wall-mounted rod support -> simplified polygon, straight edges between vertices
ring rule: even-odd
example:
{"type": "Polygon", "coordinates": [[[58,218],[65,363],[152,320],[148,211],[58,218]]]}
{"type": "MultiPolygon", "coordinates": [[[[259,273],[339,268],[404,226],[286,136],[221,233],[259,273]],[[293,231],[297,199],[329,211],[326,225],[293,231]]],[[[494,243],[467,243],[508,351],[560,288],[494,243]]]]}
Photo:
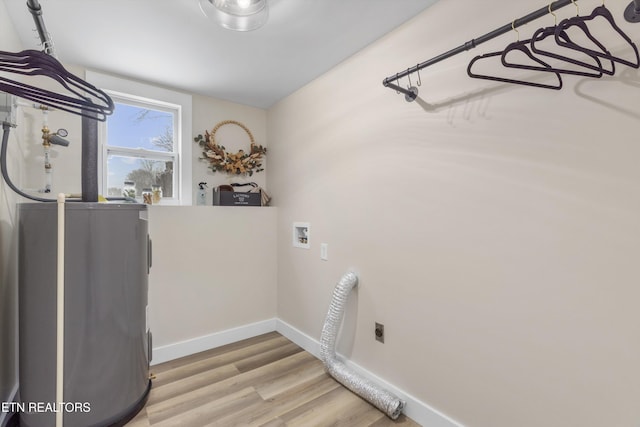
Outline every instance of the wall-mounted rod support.
{"type": "Polygon", "coordinates": [[[38,0],[27,0],[27,6],[29,10],[33,17],[39,37],[42,43],[45,53],[49,54],[55,57],[54,47],[49,33],[46,29],[42,15],[42,9],[40,5],[38,0]]]}
{"type": "Polygon", "coordinates": [[[629,22],[635,23],[640,21],[640,0],[634,0],[629,4],[625,10],[624,15],[625,19],[629,22]]]}
{"type": "Polygon", "coordinates": [[[476,47],[481,44],[511,31],[530,22],[540,18],[567,5],[572,4],[572,0],[558,0],[544,7],[477,38],[469,41],[453,49],[394,75],[388,77],[383,80],[383,85],[405,94],[405,99],[410,102],[414,100],[417,96],[417,89],[413,88],[404,88],[399,86],[400,79],[434,64],[476,47]]]}

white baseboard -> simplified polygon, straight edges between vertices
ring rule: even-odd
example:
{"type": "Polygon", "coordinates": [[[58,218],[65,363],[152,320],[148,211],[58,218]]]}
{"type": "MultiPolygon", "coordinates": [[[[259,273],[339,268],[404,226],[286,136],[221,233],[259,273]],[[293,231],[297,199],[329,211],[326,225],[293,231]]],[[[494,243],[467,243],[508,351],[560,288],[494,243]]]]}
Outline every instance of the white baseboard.
{"type": "Polygon", "coordinates": [[[276,331],[276,319],[274,318],[218,332],[208,335],[160,347],[154,348],[152,354],[152,365],[156,365],[168,361],[218,347],[245,339],[271,332],[276,331]]]}
{"type": "Polygon", "coordinates": [[[282,335],[319,359],[320,359],[320,344],[318,340],[306,334],[280,319],[276,319],[276,331],[282,335]]]}
{"type": "MultiPolygon", "coordinates": [[[[13,388],[6,402],[17,402],[17,396],[19,385],[20,384],[16,383],[13,388]]],[[[13,413],[5,412],[1,412],[0,410],[0,427],[5,427],[5,426],[9,419],[9,417],[13,415],[13,413]]]]}
{"type": "MultiPolygon", "coordinates": [[[[316,357],[320,359],[320,345],[319,340],[306,334],[280,319],[275,318],[223,331],[181,342],[153,349],[153,365],[214,348],[270,332],[276,331],[316,357]]],[[[340,359],[350,368],[364,377],[369,379],[390,391],[406,402],[404,413],[419,424],[430,427],[464,427],[463,425],[382,379],[358,365],[337,354],[340,359]]]]}
{"type": "MultiPolygon", "coordinates": [[[[364,377],[369,379],[384,388],[393,393],[406,402],[406,406],[404,410],[405,415],[409,417],[421,425],[431,427],[465,427],[449,417],[389,383],[367,370],[338,354],[338,358],[350,368],[364,377]]],[[[276,319],[276,331],[318,358],[320,355],[320,344],[318,340],[304,333],[285,322],[280,319],[276,319]]]]}

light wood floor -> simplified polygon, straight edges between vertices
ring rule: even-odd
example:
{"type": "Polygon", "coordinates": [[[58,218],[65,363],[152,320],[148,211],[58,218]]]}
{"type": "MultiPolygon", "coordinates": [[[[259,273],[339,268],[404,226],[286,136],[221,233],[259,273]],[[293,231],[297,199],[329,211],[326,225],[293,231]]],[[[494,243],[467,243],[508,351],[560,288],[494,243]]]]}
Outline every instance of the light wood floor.
{"type": "Polygon", "coordinates": [[[419,426],[412,419],[402,416],[394,422],[377,409],[342,386],[325,373],[321,361],[277,333],[274,332],[152,367],[152,372],[156,375],[146,407],[126,427],[211,426],[302,426],[306,427],[325,426],[419,426]]]}

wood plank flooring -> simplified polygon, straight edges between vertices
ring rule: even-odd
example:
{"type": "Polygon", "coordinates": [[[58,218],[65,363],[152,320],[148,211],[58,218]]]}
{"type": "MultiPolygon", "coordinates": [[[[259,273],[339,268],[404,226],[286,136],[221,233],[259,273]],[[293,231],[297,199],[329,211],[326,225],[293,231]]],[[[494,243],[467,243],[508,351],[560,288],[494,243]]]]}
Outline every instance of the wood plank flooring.
{"type": "Polygon", "coordinates": [[[348,427],[365,426],[420,426],[404,415],[394,422],[373,406],[345,388],[325,373],[322,362],[276,332],[267,334],[155,366],[151,369],[155,377],[147,405],[126,427],[163,427],[182,426],[193,427],[216,426],[261,426],[266,427],[295,426],[313,427],[318,426],[344,426],[348,427]]]}

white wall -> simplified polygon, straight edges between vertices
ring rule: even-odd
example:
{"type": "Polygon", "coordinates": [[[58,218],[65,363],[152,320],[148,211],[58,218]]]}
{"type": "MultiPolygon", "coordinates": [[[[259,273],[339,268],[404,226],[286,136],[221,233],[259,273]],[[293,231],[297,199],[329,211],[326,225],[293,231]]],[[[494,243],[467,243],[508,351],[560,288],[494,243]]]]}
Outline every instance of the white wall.
{"type": "MultiPolygon", "coordinates": [[[[266,139],[266,110],[208,97],[194,95],[193,100],[194,107],[193,128],[194,137],[199,134],[204,135],[206,130],[210,132],[220,122],[228,120],[238,121],[247,127],[253,136],[256,144],[265,146],[269,149],[266,139]]],[[[223,174],[208,169],[209,163],[199,159],[203,156],[201,147],[192,140],[193,184],[195,189],[199,181],[208,183],[207,198],[207,203],[212,204],[212,189],[222,184],[254,182],[266,190],[266,170],[269,153],[263,158],[264,171],[256,173],[251,177],[247,176],[239,177],[235,175],[223,174]]],[[[214,136],[217,143],[223,145],[228,153],[235,153],[241,149],[248,153],[250,149],[250,138],[242,128],[233,124],[228,124],[220,127],[214,136]]],[[[194,201],[196,196],[194,192],[194,201]]]]}
{"type": "Polygon", "coordinates": [[[149,297],[150,323],[154,338],[154,348],[169,346],[211,335],[218,332],[274,318],[276,314],[276,221],[277,209],[267,207],[236,207],[204,206],[185,207],[151,206],[149,218],[150,235],[153,243],[153,263],[149,280],[149,297]]]}
{"type": "MultiPolygon", "coordinates": [[[[187,207],[151,206],[149,225],[153,246],[154,265],[151,271],[149,297],[150,323],[158,356],[163,358],[178,355],[185,349],[196,348],[200,345],[215,344],[215,334],[238,327],[271,319],[276,316],[276,209],[269,208],[205,207],[187,207]]],[[[192,135],[202,134],[224,120],[235,120],[247,126],[258,144],[266,145],[266,111],[256,108],[193,94],[192,135]]],[[[208,182],[207,203],[212,204],[212,189],[221,184],[253,181],[266,188],[265,171],[250,177],[239,177],[213,172],[207,169],[207,163],[199,160],[202,151],[192,138],[188,143],[192,144],[192,178],[195,204],[197,182],[208,182]]],[[[227,125],[220,128],[216,135],[217,141],[231,152],[250,148],[249,136],[239,126],[227,125]]]]}
{"type": "MultiPolygon", "coordinates": [[[[278,317],[311,336],[319,337],[334,283],[348,268],[355,268],[362,278],[347,316],[356,327],[344,337],[341,350],[356,363],[469,427],[632,427],[640,421],[640,316],[636,307],[639,299],[640,211],[638,71],[620,66],[617,76],[598,80],[567,77],[562,92],[467,78],[466,65],[474,55],[501,49],[515,38],[509,34],[423,71],[419,102],[410,103],[381,84],[383,78],[446,51],[540,7],[539,2],[495,0],[465,3],[443,0],[408,23],[271,108],[268,115],[269,167],[268,183],[278,210],[278,317]],[[297,249],[290,244],[291,222],[310,221],[312,229],[311,250],[297,249]],[[386,344],[374,341],[374,321],[385,323],[386,344]],[[329,262],[320,261],[319,243],[329,243],[329,262]]],[[[620,24],[634,40],[640,40],[640,24],[624,23],[621,12],[628,2],[606,2],[620,24]]],[[[549,16],[519,30],[522,38],[554,20],[549,16]]],[[[612,39],[605,39],[615,52],[628,55],[631,51],[612,39]]],[[[579,2],[584,14],[601,1],[579,2]]],[[[560,19],[575,14],[571,6],[559,12],[560,19]]]]}

